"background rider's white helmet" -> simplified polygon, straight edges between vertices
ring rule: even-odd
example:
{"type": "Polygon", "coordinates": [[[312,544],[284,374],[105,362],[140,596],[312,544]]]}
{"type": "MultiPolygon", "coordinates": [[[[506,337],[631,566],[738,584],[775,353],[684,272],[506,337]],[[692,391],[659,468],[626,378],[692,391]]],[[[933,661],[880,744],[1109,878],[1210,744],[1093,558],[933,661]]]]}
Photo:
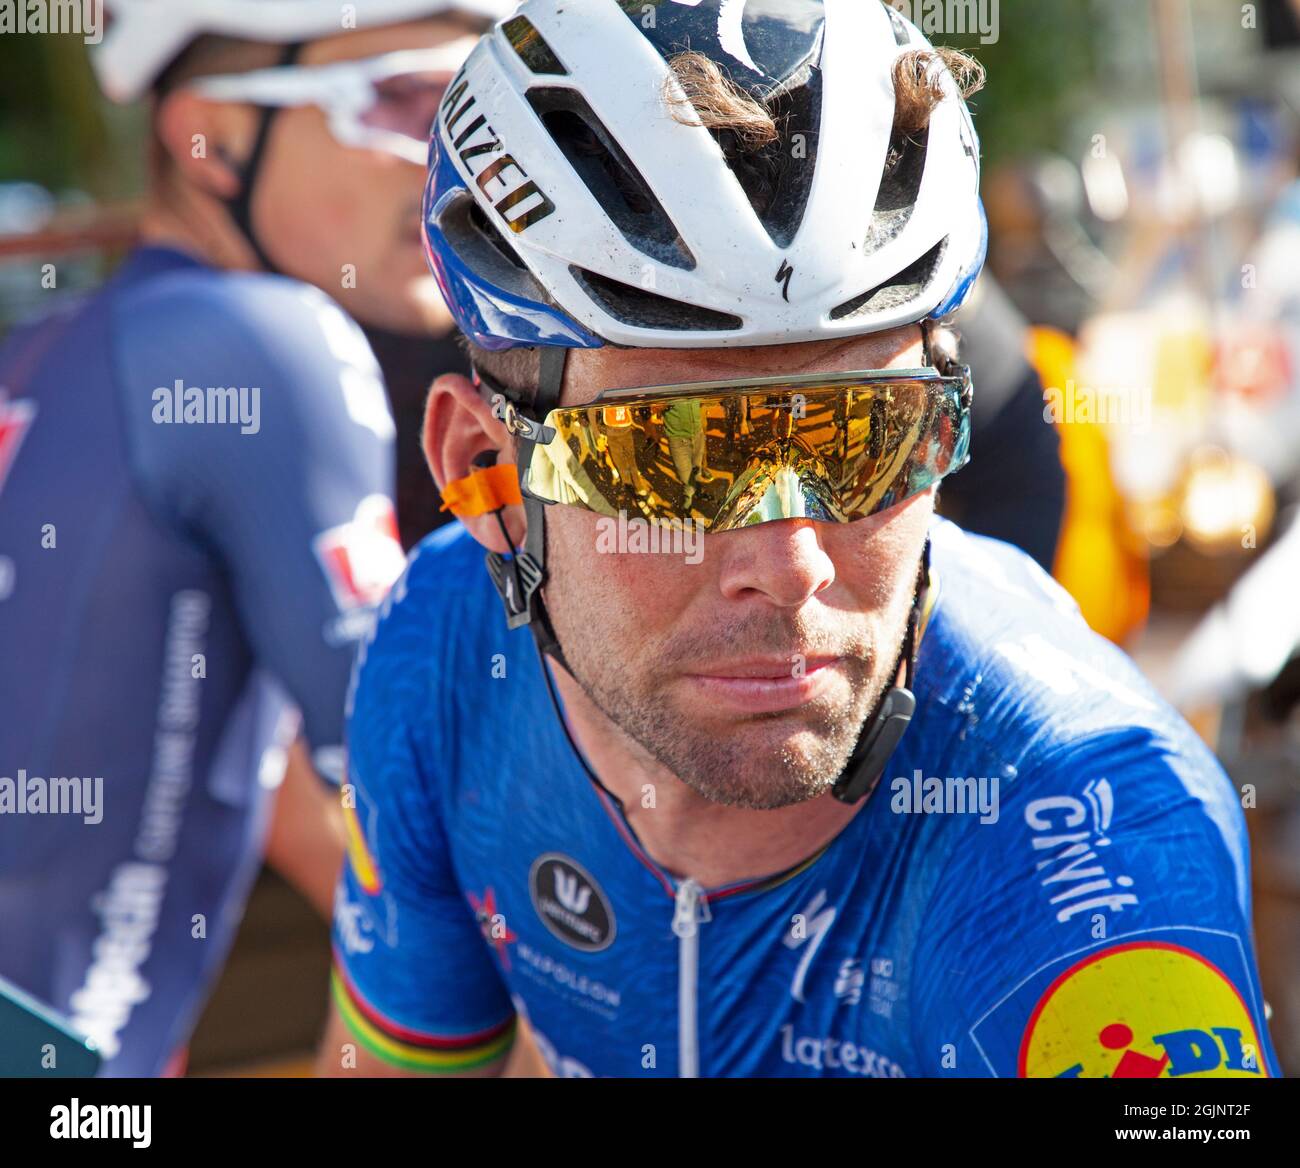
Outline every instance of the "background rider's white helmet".
{"type": "Polygon", "coordinates": [[[953,75],[935,60],[944,96],[927,129],[910,137],[895,135],[894,67],[902,54],[932,47],[914,26],[879,0],[707,0],[649,3],[637,0],[530,0],[478,45],[449,91],[436,123],[424,222],[428,256],[461,329],[482,347],[620,345],[676,348],[766,345],[871,333],[946,315],[961,305],[985,260],[986,226],[979,198],[979,147],[969,113],[953,75]],[[671,107],[685,95],[668,61],[686,48],[704,54],[753,96],[773,96],[781,137],[761,178],[709,129],[671,107]]]}
{"type": "Polygon", "coordinates": [[[515,5],[509,0],[353,0],[352,4],[335,0],[103,0],[108,25],[101,43],[92,50],[91,60],[103,91],[112,101],[130,102],[144,95],[180,52],[201,35],[214,34],[276,44],[287,44],[311,40],[346,31],[416,20],[444,12],[460,12],[494,21],[508,14],[515,5]]]}

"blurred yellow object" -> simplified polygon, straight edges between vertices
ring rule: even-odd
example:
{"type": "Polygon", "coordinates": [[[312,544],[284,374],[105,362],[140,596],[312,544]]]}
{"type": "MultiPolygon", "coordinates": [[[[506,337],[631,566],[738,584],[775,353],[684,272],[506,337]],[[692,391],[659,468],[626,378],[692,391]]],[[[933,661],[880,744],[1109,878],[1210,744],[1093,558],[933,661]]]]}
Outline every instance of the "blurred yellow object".
{"type": "MultiPolygon", "coordinates": [[[[1064,420],[1056,422],[1061,442],[1061,458],[1067,479],[1066,511],[1054,569],[1055,578],[1075,599],[1092,629],[1120,644],[1145,622],[1149,607],[1150,586],[1144,550],[1127,522],[1125,504],[1114,483],[1110,465],[1108,442],[1103,427],[1095,422],[1064,420]]],[[[1028,355],[1046,388],[1063,387],[1075,379],[1076,344],[1067,334],[1045,326],[1030,328],[1028,355]]]]}
{"type": "Polygon", "coordinates": [[[1255,464],[1216,447],[1201,447],[1191,456],[1182,489],[1181,508],[1184,536],[1199,550],[1215,556],[1256,549],[1270,533],[1276,510],[1275,496],[1267,474],[1255,464]]]}
{"type": "Polygon", "coordinates": [[[1215,353],[1207,328],[1192,324],[1180,329],[1158,328],[1154,366],[1155,373],[1154,404],[1157,411],[1189,415],[1201,422],[1210,411],[1215,353]]]}

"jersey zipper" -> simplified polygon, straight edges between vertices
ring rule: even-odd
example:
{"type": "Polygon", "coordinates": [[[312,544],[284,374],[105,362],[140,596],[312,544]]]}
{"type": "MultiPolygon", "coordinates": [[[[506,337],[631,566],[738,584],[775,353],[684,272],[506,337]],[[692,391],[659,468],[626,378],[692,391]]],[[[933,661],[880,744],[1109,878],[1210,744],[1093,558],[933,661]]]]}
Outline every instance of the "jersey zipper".
{"type": "Polygon", "coordinates": [[[679,1020],[679,1077],[694,1078],[699,1076],[698,1026],[698,998],[699,924],[712,920],[707,898],[701,885],[692,878],[687,878],[676,890],[672,928],[679,941],[679,987],[678,998],[679,1020]]]}

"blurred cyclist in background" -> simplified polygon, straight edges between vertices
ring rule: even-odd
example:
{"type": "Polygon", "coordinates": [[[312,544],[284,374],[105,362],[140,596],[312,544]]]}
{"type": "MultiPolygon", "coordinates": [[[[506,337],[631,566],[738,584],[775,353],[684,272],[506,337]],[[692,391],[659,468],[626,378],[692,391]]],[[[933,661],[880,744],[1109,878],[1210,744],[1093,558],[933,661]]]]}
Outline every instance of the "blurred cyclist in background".
{"type": "Polygon", "coordinates": [[[941,511],[968,531],[1009,542],[1027,552],[1046,572],[1053,572],[1066,502],[1066,479],[1057,431],[1045,420],[1043,388],[1039,373],[1028,360],[1028,323],[989,273],[984,274],[955,322],[961,337],[960,360],[974,370],[979,390],[972,402],[972,447],[980,456],[945,482],[941,511]]]}
{"type": "Polygon", "coordinates": [[[311,773],[336,781],[342,769],[342,712],[355,643],[404,560],[391,500],[394,426],[379,365],[353,317],[398,335],[446,332],[451,324],[420,253],[418,215],[428,128],[447,83],[498,6],[485,0],[375,0],[357,8],[316,0],[108,0],[109,29],[93,60],[105,92],[116,101],[151,99],[152,142],[142,242],[102,291],[12,335],[0,350],[0,554],[5,557],[6,596],[0,603],[0,709],[0,973],[69,1016],[103,1050],[107,1075],[156,1075],[183,1046],[231,941],[263,852],[326,915],[344,838],[336,798],[311,773]],[[307,751],[283,752],[294,736],[296,707],[307,751]],[[272,789],[286,772],[268,832],[272,789]]]}

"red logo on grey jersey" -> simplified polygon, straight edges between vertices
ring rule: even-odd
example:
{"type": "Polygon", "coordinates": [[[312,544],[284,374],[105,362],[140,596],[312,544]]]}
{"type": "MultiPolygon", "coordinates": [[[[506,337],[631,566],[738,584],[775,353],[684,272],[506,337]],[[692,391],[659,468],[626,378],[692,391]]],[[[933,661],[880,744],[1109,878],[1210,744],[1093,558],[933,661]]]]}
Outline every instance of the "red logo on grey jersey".
{"type": "Polygon", "coordinates": [[[0,389],[0,490],[2,490],[9,471],[36,412],[36,404],[30,400],[10,400],[4,391],[0,389]]]}

